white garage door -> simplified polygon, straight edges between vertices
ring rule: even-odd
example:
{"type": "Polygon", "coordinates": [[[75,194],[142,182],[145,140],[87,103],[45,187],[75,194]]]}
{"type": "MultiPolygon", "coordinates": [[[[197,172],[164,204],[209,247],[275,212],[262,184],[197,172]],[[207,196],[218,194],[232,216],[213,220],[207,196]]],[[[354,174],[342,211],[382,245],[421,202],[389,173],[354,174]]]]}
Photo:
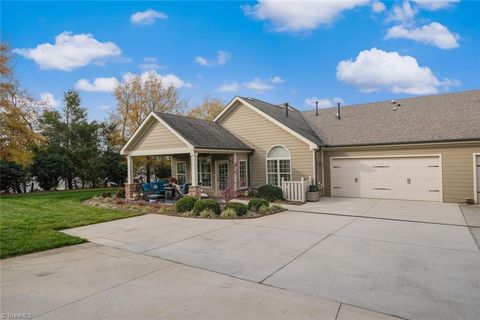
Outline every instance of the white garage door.
{"type": "Polygon", "coordinates": [[[436,201],[441,201],[441,178],[440,159],[436,156],[430,156],[426,157],[407,157],[385,158],[331,158],[331,184],[332,196],[398,199],[436,201]]]}

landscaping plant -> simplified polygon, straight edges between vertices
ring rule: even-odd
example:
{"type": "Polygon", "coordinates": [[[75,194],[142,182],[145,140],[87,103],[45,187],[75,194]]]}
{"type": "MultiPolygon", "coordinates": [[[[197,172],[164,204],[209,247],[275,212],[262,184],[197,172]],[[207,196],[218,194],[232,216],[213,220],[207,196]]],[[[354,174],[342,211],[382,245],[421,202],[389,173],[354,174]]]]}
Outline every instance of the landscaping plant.
{"type": "Polygon", "coordinates": [[[283,198],[283,193],[281,189],[281,188],[275,186],[269,185],[264,185],[259,188],[258,191],[257,197],[265,199],[271,202],[275,201],[276,200],[282,200],[283,198]]]}
{"type": "Polygon", "coordinates": [[[227,204],[226,203],[225,209],[231,209],[235,211],[236,215],[241,216],[243,216],[247,214],[247,209],[248,211],[247,205],[237,202],[231,202],[227,204]]]}
{"type": "Polygon", "coordinates": [[[221,213],[221,209],[219,204],[216,200],[210,199],[201,199],[197,201],[196,201],[194,205],[193,211],[198,214],[207,209],[211,209],[217,216],[221,213]]]}
{"type": "Polygon", "coordinates": [[[258,209],[262,206],[269,206],[269,202],[265,199],[259,198],[254,198],[250,200],[247,206],[248,210],[255,212],[258,212],[258,209]]]}
{"type": "Polygon", "coordinates": [[[227,208],[222,212],[220,217],[226,219],[233,219],[237,218],[237,214],[235,210],[232,208],[227,208]]]}
{"type": "Polygon", "coordinates": [[[206,218],[216,218],[217,214],[216,213],[213,209],[209,208],[206,209],[200,212],[199,217],[206,218]]]}
{"type": "Polygon", "coordinates": [[[196,202],[200,199],[197,198],[188,196],[185,196],[177,201],[175,205],[176,209],[176,212],[181,213],[192,211],[196,202]]]}

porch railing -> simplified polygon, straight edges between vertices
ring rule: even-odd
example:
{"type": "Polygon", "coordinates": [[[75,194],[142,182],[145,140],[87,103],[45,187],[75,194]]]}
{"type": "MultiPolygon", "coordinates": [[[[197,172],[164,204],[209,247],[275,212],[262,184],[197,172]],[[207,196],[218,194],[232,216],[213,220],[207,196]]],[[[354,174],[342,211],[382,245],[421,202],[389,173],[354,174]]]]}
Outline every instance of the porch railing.
{"type": "Polygon", "coordinates": [[[284,198],[289,201],[306,202],[306,193],[309,187],[312,183],[312,178],[310,177],[306,180],[302,177],[300,181],[285,181],[282,177],[281,182],[281,188],[283,192],[284,198]]]}

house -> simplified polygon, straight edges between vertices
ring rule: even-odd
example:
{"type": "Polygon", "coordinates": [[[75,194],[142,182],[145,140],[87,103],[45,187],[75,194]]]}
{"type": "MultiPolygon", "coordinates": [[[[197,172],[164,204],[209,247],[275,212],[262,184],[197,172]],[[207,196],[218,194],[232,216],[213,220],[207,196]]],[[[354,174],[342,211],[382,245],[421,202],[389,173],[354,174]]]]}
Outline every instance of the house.
{"type": "Polygon", "coordinates": [[[171,155],[172,173],[180,182],[192,182],[192,193],[201,191],[211,195],[219,195],[228,184],[233,171],[234,187],[240,191],[250,186],[259,187],[265,184],[279,185],[282,180],[297,180],[311,178],[313,183],[323,188],[326,196],[337,196],[458,202],[468,199],[480,200],[480,90],[469,91],[355,105],[302,112],[286,104],[277,105],[248,97],[235,97],[213,121],[199,120],[171,114],[153,112],[146,118],[121,151],[128,159],[128,186],[133,183],[133,156],[171,155]]]}

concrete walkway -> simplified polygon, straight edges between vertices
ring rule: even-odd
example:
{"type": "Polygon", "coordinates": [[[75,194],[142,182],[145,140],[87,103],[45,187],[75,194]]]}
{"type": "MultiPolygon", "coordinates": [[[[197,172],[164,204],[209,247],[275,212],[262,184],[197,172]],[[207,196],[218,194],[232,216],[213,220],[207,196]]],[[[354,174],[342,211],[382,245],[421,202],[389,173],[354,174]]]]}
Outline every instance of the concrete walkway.
{"type": "MultiPolygon", "coordinates": [[[[476,319],[480,311],[480,252],[468,228],[460,225],[404,221],[359,216],[379,203],[345,200],[348,203],[330,202],[337,213],[329,214],[290,211],[257,219],[228,221],[184,218],[155,215],[148,215],[73,229],[64,232],[88,238],[92,243],[9,259],[1,262],[2,312],[29,312],[43,319],[73,318],[84,319],[96,318],[213,319],[391,319],[395,316],[407,319],[476,319]],[[347,214],[348,207],[357,215],[347,214]]],[[[454,211],[448,205],[443,209],[449,221],[459,221],[454,212],[464,220],[460,211],[454,211]]],[[[418,202],[425,219],[428,204],[418,202]]],[[[307,204],[317,212],[325,209],[326,203],[319,202],[320,209],[307,204]]]]}

